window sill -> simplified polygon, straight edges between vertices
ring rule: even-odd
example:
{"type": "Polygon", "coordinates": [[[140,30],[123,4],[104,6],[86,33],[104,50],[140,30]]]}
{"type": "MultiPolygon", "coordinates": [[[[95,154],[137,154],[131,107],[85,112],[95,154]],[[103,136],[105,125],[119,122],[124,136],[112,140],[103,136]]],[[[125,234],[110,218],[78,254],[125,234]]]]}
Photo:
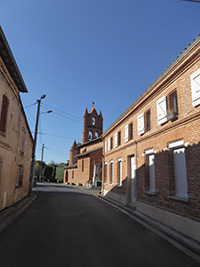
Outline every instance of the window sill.
{"type": "Polygon", "coordinates": [[[116,187],[118,188],[122,188],[122,184],[120,184],[116,183],[116,187]]]}
{"type": "Polygon", "coordinates": [[[188,203],[189,202],[188,198],[181,197],[175,196],[169,196],[169,200],[170,199],[177,201],[188,203]]]}
{"type": "Polygon", "coordinates": [[[153,195],[152,196],[156,195],[156,192],[150,191],[146,191],[145,193],[149,195],[153,195]]]}
{"type": "Polygon", "coordinates": [[[15,189],[19,189],[22,188],[22,185],[19,185],[15,187],[15,189]]]}

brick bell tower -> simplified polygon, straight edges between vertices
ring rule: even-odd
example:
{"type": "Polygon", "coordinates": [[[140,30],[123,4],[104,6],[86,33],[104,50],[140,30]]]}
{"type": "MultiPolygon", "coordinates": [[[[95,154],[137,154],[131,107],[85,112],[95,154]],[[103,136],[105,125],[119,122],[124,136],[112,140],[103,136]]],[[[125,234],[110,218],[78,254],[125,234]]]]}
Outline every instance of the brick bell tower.
{"type": "Polygon", "coordinates": [[[100,137],[103,132],[103,119],[101,111],[99,113],[99,115],[98,115],[94,105],[96,104],[93,101],[93,105],[89,113],[87,110],[87,107],[86,109],[83,118],[83,125],[82,140],[82,144],[89,141],[93,140],[99,137],[100,137]]]}

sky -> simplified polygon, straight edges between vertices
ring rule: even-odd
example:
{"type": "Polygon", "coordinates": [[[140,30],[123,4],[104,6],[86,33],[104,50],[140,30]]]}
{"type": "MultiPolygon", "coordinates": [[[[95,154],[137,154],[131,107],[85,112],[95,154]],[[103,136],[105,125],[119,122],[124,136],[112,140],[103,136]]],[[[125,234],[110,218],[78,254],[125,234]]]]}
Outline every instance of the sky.
{"type": "Polygon", "coordinates": [[[176,0],[43,0],[0,0],[0,23],[14,56],[29,93],[21,93],[21,97],[31,132],[34,136],[37,106],[37,100],[45,93],[46,98],[42,99],[36,151],[36,159],[41,160],[42,144],[45,144],[44,155],[44,160],[47,164],[53,161],[57,163],[66,162],[69,158],[69,150],[75,138],[78,143],[82,141],[83,116],[86,108],[90,110],[94,100],[97,113],[101,110],[104,120],[104,132],[124,112],[193,40],[200,32],[200,3],[176,0]],[[51,109],[53,113],[45,113],[51,109]]]}

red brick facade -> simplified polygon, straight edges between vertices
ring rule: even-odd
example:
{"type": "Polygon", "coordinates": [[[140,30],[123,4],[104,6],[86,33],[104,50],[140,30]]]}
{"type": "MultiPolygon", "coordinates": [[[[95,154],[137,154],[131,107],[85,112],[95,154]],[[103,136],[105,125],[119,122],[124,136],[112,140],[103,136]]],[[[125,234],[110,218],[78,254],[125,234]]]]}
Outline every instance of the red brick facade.
{"type": "Polygon", "coordinates": [[[200,36],[194,40],[194,41],[170,66],[121,116],[103,135],[104,145],[104,170],[103,185],[102,190],[104,195],[124,203],[132,203],[138,211],[142,212],[151,217],[162,222],[171,227],[199,241],[200,241],[200,104],[200,36]],[[122,162],[119,166],[119,161],[122,162]]]}

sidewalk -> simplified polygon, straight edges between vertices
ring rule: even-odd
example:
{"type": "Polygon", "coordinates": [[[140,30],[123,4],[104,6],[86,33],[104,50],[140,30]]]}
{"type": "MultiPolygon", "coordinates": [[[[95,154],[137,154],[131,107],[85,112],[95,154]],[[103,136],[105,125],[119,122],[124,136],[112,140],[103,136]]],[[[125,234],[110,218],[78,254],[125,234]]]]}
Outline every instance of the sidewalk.
{"type": "Polygon", "coordinates": [[[37,196],[33,193],[31,193],[31,194],[15,204],[13,206],[9,207],[2,211],[0,211],[0,232],[15,220],[21,213],[25,211],[28,206],[33,202],[36,197],[37,196]]]}
{"type": "Polygon", "coordinates": [[[136,211],[134,207],[133,208],[126,206],[107,197],[104,197],[100,195],[98,195],[99,198],[104,201],[117,208],[124,213],[130,217],[143,225],[147,228],[154,232],[169,242],[177,248],[194,259],[195,260],[200,263],[200,243],[197,242],[187,237],[167,226],[159,222],[154,220],[147,216],[137,211],[136,211]]]}

